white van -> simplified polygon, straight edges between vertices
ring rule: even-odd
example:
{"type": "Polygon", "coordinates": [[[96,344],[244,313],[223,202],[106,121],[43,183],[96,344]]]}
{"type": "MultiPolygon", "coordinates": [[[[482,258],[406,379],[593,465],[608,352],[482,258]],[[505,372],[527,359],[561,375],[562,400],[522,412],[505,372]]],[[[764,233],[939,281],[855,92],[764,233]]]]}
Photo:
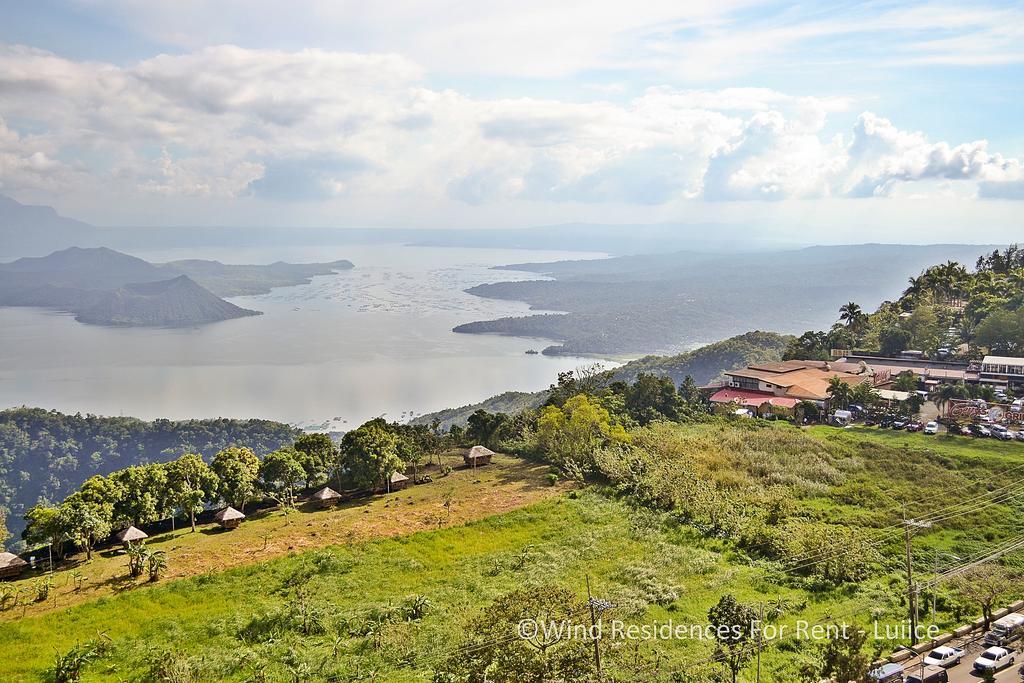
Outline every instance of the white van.
{"type": "Polygon", "coordinates": [[[1003,617],[995,621],[992,625],[991,629],[985,636],[984,641],[986,645],[997,645],[1001,646],[1020,638],[1024,633],[1024,615],[1015,613],[1003,617]]]}

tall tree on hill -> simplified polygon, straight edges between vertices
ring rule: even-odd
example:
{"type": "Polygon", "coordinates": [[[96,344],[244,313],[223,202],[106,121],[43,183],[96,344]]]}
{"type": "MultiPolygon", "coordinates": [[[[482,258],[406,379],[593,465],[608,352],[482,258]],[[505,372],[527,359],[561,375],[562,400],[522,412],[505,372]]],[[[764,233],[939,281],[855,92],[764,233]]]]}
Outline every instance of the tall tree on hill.
{"type": "Polygon", "coordinates": [[[114,522],[140,526],[155,521],[163,516],[165,505],[167,501],[167,467],[163,464],[149,464],[129,467],[111,473],[107,478],[112,485],[119,488],[119,495],[114,498],[114,522]]]}
{"type": "Polygon", "coordinates": [[[22,534],[23,539],[31,546],[43,543],[47,544],[52,552],[60,560],[63,556],[63,546],[67,536],[61,520],[60,508],[40,504],[29,509],[25,516],[28,523],[22,534]]]}
{"type": "Polygon", "coordinates": [[[306,486],[309,488],[326,480],[327,472],[338,462],[339,450],[329,436],[323,433],[302,434],[294,443],[294,449],[299,455],[300,463],[305,473],[306,486]]]}
{"type": "Polygon", "coordinates": [[[343,475],[354,488],[367,489],[382,485],[393,473],[405,469],[405,464],[399,456],[399,444],[396,436],[379,425],[371,422],[345,434],[342,441],[341,448],[344,466],[343,475]]]}
{"type": "Polygon", "coordinates": [[[625,408],[628,413],[639,425],[644,426],[657,419],[677,420],[680,413],[680,399],[672,380],[666,377],[659,377],[646,373],[640,373],[633,384],[628,387],[625,392],[625,408]]]}
{"type": "Polygon", "coordinates": [[[111,531],[111,521],[113,514],[113,506],[109,503],[100,503],[88,500],[79,491],[66,498],[60,507],[60,524],[65,534],[76,542],[78,546],[86,551],[87,560],[91,560],[94,546],[97,541],[109,535],[111,531]]]}
{"type": "Polygon", "coordinates": [[[296,486],[303,480],[305,473],[300,463],[300,457],[297,451],[289,446],[268,454],[260,465],[259,474],[263,489],[270,494],[283,494],[285,504],[290,507],[294,507],[294,495],[296,486]]]}
{"type": "Polygon", "coordinates": [[[217,493],[225,502],[243,512],[246,504],[250,500],[256,495],[260,464],[260,460],[250,448],[229,447],[216,453],[210,466],[218,478],[219,484],[217,493]]]}
{"type": "Polygon", "coordinates": [[[203,510],[206,502],[215,497],[219,483],[218,477],[203,460],[201,456],[194,454],[186,454],[167,465],[167,480],[170,501],[172,505],[188,513],[192,532],[196,531],[195,515],[203,510]]]}

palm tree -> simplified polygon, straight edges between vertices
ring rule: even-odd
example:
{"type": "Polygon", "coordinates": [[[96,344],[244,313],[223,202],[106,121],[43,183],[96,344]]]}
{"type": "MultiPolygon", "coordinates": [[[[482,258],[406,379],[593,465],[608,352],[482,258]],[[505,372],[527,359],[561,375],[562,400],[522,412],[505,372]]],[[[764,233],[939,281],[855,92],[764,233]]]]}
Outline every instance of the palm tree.
{"type": "Polygon", "coordinates": [[[864,314],[860,306],[854,302],[849,302],[841,307],[840,308],[840,321],[844,322],[848,327],[850,326],[862,318],[864,314]]]}
{"type": "Polygon", "coordinates": [[[965,387],[949,384],[941,384],[931,389],[928,396],[929,400],[933,402],[939,408],[940,412],[946,412],[946,410],[953,400],[965,397],[965,387]]]}
{"type": "Polygon", "coordinates": [[[851,387],[838,376],[833,376],[829,382],[828,393],[833,408],[846,408],[849,403],[851,392],[851,387]]]}

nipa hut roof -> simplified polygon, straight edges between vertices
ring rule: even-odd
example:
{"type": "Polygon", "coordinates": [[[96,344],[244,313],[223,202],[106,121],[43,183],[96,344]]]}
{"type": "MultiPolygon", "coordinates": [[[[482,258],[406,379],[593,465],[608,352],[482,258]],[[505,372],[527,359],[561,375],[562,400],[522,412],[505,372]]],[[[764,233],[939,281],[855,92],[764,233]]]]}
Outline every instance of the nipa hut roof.
{"type": "Polygon", "coordinates": [[[116,540],[123,543],[128,542],[132,542],[141,540],[148,538],[148,534],[133,526],[129,526],[128,528],[114,535],[116,540]]]}
{"type": "Polygon", "coordinates": [[[341,498],[341,494],[327,486],[325,486],[311,495],[312,500],[321,501],[332,500],[341,498]]]}
{"type": "Polygon", "coordinates": [[[232,507],[229,506],[216,513],[214,517],[215,521],[221,522],[237,520],[241,520],[245,518],[245,515],[232,507]]]}
{"type": "Polygon", "coordinates": [[[476,445],[471,448],[468,454],[468,457],[473,458],[488,456],[493,456],[495,453],[489,449],[481,445],[476,445]]]}
{"type": "Polygon", "coordinates": [[[3,569],[22,566],[29,564],[26,561],[17,555],[9,552],[0,552],[0,569],[3,569]]]}
{"type": "Polygon", "coordinates": [[[396,471],[391,475],[390,480],[391,483],[397,483],[405,481],[408,481],[409,478],[405,475],[401,473],[396,471]]]}

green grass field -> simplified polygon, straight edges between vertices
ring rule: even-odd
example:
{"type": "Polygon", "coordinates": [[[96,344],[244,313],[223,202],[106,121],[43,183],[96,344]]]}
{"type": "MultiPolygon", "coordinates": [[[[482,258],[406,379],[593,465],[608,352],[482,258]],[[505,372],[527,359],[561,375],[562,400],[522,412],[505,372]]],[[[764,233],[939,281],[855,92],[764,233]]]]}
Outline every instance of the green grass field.
{"type": "MultiPolygon", "coordinates": [[[[640,508],[606,490],[591,487],[459,526],[420,531],[400,537],[350,541],[229,570],[133,589],[54,611],[0,623],[0,681],[40,680],[57,654],[100,634],[111,643],[111,653],[89,666],[83,680],[339,680],[431,681],[433,666],[462,641],[468,620],[499,595],[526,585],[558,584],[583,597],[588,574],[596,593],[618,605],[608,616],[643,625],[652,622],[699,623],[722,594],[731,593],[748,604],[764,601],[779,608],[778,624],[839,620],[896,622],[903,615],[899,541],[882,547],[884,562],[870,579],[830,590],[784,572],[777,563],[754,559],[725,540],[706,536],[668,514],[640,508]],[[415,596],[425,596],[431,606],[419,620],[383,618],[415,596]]],[[[1011,468],[1024,465],[1024,445],[858,429],[805,429],[825,447],[841,473],[830,485],[794,495],[795,514],[804,520],[855,525],[869,533],[901,518],[900,502],[921,516],[987,491],[1011,468]]],[[[924,566],[934,549],[953,549],[963,555],[1023,531],[1019,507],[1001,503],[955,520],[915,540],[915,560],[924,566]]],[[[657,664],[660,677],[685,668],[712,652],[707,642],[674,640],[640,644],[609,643],[610,668],[637,657],[657,664]]],[[[768,680],[796,680],[796,668],[814,647],[789,640],[768,648],[762,662],[768,680]]],[[[677,427],[686,439],[747,438],[715,427],[677,427]]],[[[797,438],[796,430],[766,433],[772,439],[797,438]]],[[[940,610],[939,621],[951,626],[951,617],[940,610]]],[[[1006,481],[1024,478],[1024,471],[1014,471],[1006,481]]]]}

